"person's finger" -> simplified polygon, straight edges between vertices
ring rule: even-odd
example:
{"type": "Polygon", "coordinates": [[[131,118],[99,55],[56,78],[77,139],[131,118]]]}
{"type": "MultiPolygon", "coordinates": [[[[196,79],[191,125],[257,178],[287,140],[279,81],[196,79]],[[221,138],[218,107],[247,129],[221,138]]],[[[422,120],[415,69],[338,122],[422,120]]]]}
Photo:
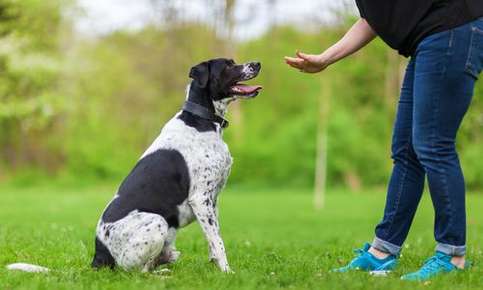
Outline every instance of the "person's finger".
{"type": "Polygon", "coordinates": [[[302,59],[307,61],[311,61],[311,57],[308,55],[304,53],[298,51],[297,53],[297,57],[301,58],[302,59]]]}
{"type": "Polygon", "coordinates": [[[297,50],[296,54],[298,57],[302,59],[307,61],[312,62],[314,61],[314,57],[316,56],[312,55],[306,54],[302,52],[298,51],[297,50]]]}
{"type": "Polygon", "coordinates": [[[285,62],[291,66],[297,68],[303,67],[305,65],[305,61],[300,59],[288,58],[289,59],[285,59],[285,62]]]}
{"type": "Polygon", "coordinates": [[[303,64],[288,62],[286,62],[288,65],[294,68],[299,69],[303,69],[304,65],[303,67],[303,64]]]}
{"type": "Polygon", "coordinates": [[[303,59],[299,58],[290,57],[286,56],[285,59],[287,61],[294,63],[303,63],[304,61],[303,59]]]}

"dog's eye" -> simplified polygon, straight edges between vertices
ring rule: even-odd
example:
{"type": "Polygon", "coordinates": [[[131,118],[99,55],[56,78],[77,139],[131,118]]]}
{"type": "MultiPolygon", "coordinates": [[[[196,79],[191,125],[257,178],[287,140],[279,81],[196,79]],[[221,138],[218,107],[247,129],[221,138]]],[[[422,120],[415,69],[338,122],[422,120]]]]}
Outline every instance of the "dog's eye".
{"type": "Polygon", "coordinates": [[[232,66],[235,65],[235,61],[233,59],[229,59],[231,60],[228,60],[228,65],[232,66]]]}

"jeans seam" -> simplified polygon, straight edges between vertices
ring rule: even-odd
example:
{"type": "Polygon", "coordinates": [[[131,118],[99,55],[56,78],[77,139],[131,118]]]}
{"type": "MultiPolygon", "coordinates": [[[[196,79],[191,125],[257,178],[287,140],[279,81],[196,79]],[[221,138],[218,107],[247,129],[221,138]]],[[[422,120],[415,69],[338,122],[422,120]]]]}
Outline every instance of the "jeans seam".
{"type": "MultiPolygon", "coordinates": [[[[436,149],[436,141],[438,129],[440,128],[439,115],[440,110],[439,107],[440,104],[439,99],[439,94],[435,94],[435,99],[437,106],[434,106],[433,129],[433,135],[431,144],[432,150],[431,150],[436,158],[437,168],[441,168],[441,173],[438,172],[438,177],[439,175],[443,184],[442,192],[443,196],[447,202],[445,209],[450,212],[449,219],[447,225],[448,229],[452,226],[453,220],[453,215],[452,204],[450,196],[448,193],[448,184],[446,176],[446,171],[441,165],[441,159],[436,149]]],[[[446,61],[443,73],[441,74],[443,81],[447,74],[448,59],[446,61]]]]}
{"type": "Polygon", "coordinates": [[[451,30],[450,33],[450,37],[448,45],[448,48],[447,55],[451,55],[452,54],[452,50],[454,41],[454,30],[451,30]]]}
{"type": "Polygon", "coordinates": [[[465,71],[471,75],[477,77],[473,71],[472,70],[473,65],[471,61],[473,50],[473,48],[474,36],[477,31],[477,28],[473,26],[471,29],[471,34],[470,39],[468,52],[467,59],[465,65],[465,71]]]}
{"type": "MultiPolygon", "coordinates": [[[[398,190],[397,197],[397,199],[393,208],[393,210],[397,210],[399,206],[404,186],[404,185],[407,175],[409,164],[408,160],[409,154],[409,147],[411,142],[409,140],[406,145],[406,150],[403,163],[404,165],[404,170],[398,190]]],[[[389,220],[389,227],[384,231],[384,235],[387,237],[388,231],[389,233],[392,228],[394,223],[394,214],[389,220]]],[[[386,238],[383,240],[387,240],[387,238],[386,238]]]]}
{"type": "MultiPolygon", "coordinates": [[[[412,145],[411,137],[410,135],[405,143],[407,143],[404,145],[405,149],[403,162],[402,162],[404,170],[397,190],[397,198],[392,209],[393,211],[397,211],[401,200],[401,196],[403,192],[404,188],[404,184],[405,184],[409,169],[409,160],[408,162],[411,147],[412,145]]],[[[388,234],[392,229],[394,224],[395,214],[388,219],[388,226],[382,233],[384,236],[384,241],[388,241],[388,234]]],[[[408,64],[406,73],[408,73],[410,66],[412,66],[413,74],[415,73],[415,66],[416,58],[413,56],[408,64]]],[[[397,143],[397,139],[392,141],[397,143]]],[[[414,95],[414,91],[412,94],[414,95]]],[[[396,129],[393,130],[396,131],[396,129]]]]}

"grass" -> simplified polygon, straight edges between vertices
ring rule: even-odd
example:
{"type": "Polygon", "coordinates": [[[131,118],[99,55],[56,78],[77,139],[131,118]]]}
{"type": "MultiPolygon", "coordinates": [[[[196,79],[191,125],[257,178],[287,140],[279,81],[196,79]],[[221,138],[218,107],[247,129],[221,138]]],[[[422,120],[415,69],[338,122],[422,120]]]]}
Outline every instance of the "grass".
{"type": "Polygon", "coordinates": [[[400,274],[416,269],[426,257],[432,254],[434,247],[432,232],[433,211],[428,196],[424,198],[403,253],[400,266],[394,274],[386,278],[371,277],[364,273],[336,274],[328,272],[331,268],[342,265],[352,258],[352,249],[361,245],[372,238],[373,228],[381,216],[385,196],[380,192],[369,192],[362,194],[348,193],[341,191],[329,193],[324,211],[316,212],[312,209],[310,190],[269,190],[229,189],[221,195],[221,225],[230,263],[236,274],[230,275],[222,274],[211,264],[207,263],[207,247],[198,225],[193,223],[178,234],[177,246],[182,252],[181,260],[170,266],[170,274],[157,274],[127,273],[120,270],[92,271],[89,266],[93,251],[93,233],[99,215],[116,188],[112,186],[93,186],[79,189],[32,188],[24,189],[0,187],[0,289],[225,289],[447,289],[483,289],[483,270],[479,262],[483,257],[482,247],[483,235],[483,195],[468,195],[468,233],[469,255],[475,266],[469,271],[435,279],[429,283],[402,282],[398,278],[400,274]],[[35,274],[6,271],[4,265],[14,262],[26,262],[47,266],[53,270],[47,274],[35,274]]]}

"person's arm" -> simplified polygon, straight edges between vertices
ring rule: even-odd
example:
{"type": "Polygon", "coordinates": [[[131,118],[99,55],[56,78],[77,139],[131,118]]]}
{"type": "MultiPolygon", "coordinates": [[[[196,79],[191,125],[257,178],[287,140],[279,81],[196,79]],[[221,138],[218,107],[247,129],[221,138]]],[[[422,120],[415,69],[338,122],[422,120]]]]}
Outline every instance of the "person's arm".
{"type": "Polygon", "coordinates": [[[330,65],[350,55],[359,50],[373,40],[377,36],[365,19],[361,18],[352,26],[342,39],[322,53],[317,55],[306,54],[301,52],[297,52],[297,57],[285,57],[286,63],[292,67],[298,69],[303,72],[310,73],[316,73],[322,71],[330,65]]]}

